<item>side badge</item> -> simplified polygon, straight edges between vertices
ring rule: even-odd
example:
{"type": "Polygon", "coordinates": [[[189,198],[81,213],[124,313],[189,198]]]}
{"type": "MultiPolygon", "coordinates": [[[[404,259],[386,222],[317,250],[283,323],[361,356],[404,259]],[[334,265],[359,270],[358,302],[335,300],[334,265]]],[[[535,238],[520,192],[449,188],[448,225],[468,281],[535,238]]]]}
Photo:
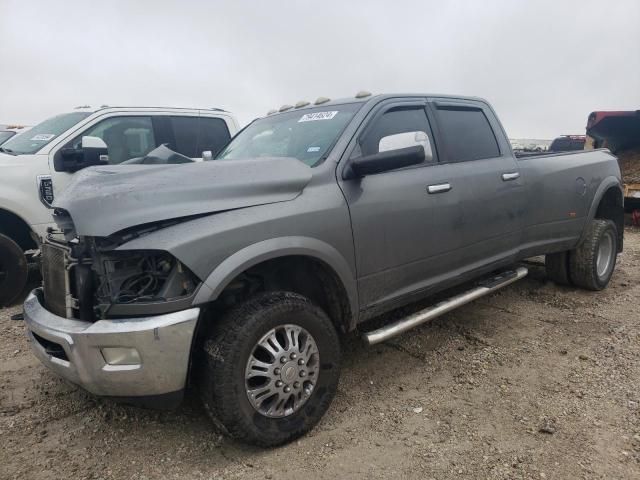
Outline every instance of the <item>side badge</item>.
{"type": "Polygon", "coordinates": [[[52,179],[50,175],[39,175],[37,178],[38,185],[39,197],[42,203],[48,208],[53,208],[52,206],[54,199],[54,195],[53,188],[52,179]]]}

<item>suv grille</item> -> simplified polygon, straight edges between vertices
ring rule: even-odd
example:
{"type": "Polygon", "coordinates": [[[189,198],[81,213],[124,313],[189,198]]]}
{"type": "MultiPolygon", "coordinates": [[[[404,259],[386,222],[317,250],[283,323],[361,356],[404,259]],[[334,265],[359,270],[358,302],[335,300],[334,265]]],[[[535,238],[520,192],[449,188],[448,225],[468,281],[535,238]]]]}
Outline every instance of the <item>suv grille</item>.
{"type": "Polygon", "coordinates": [[[41,246],[42,262],[42,270],[45,306],[48,310],[56,315],[63,317],[67,316],[66,306],[67,284],[65,264],[65,251],[46,243],[41,246]]]}

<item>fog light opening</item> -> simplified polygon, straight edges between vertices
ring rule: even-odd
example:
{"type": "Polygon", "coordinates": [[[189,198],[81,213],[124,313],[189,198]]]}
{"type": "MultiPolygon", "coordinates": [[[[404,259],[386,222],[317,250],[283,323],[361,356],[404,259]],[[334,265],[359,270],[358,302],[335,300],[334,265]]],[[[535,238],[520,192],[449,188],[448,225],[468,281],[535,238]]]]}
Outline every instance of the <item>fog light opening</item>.
{"type": "Polygon", "coordinates": [[[137,365],[141,364],[141,359],[137,349],[130,347],[105,347],[100,349],[106,363],[110,365],[137,365]]]}

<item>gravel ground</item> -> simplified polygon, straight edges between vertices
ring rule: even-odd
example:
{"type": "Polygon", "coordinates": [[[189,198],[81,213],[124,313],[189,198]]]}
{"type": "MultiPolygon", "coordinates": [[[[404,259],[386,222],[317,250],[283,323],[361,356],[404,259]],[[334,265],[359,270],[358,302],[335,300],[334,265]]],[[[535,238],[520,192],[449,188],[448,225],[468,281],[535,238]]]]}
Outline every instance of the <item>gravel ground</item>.
{"type": "Polygon", "coordinates": [[[169,479],[268,478],[549,478],[640,478],[640,231],[626,231],[626,246],[609,289],[595,293],[560,287],[546,281],[542,267],[532,267],[528,278],[385,344],[367,349],[355,337],[345,340],[345,363],[338,394],[325,419],[310,434],[288,446],[267,450],[246,447],[216,434],[193,393],[178,412],[159,412],[128,407],[95,398],[64,382],[40,365],[30,353],[22,322],[9,320],[19,308],[0,310],[0,477],[26,479],[94,478],[169,479]]]}

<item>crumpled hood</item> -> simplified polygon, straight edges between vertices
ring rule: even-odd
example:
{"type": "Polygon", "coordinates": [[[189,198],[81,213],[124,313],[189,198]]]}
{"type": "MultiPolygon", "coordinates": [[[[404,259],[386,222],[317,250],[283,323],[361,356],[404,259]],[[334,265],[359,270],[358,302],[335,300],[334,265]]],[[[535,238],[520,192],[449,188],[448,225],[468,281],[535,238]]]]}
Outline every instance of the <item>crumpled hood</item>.
{"type": "Polygon", "coordinates": [[[294,158],[260,158],[247,160],[223,160],[174,165],[124,165],[91,167],[76,173],[74,179],[54,203],[54,207],[66,210],[71,215],[77,235],[104,237],[127,228],[149,223],[246,207],[292,200],[300,194],[312,177],[311,168],[294,158]]]}

